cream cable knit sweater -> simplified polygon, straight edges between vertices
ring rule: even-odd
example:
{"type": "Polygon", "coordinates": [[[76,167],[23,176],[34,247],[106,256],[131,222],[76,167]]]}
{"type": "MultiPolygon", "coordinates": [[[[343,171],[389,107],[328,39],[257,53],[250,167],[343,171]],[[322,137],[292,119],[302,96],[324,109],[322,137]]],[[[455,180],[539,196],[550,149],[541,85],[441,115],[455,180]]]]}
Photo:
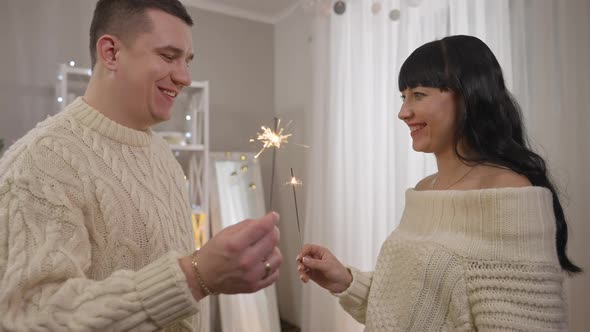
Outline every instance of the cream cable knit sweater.
{"type": "Polygon", "coordinates": [[[462,191],[422,191],[408,190],[406,194],[406,206],[400,225],[388,238],[381,249],[375,269],[371,274],[353,269],[353,282],[347,291],[337,294],[344,309],[360,322],[366,324],[366,331],[567,331],[567,315],[563,289],[563,275],[557,258],[555,244],[555,223],[550,190],[537,187],[527,187],[462,191]]]}
{"type": "Polygon", "coordinates": [[[165,142],[150,131],[137,131],[121,126],[105,117],[78,98],[61,113],[44,121],[11,147],[0,162],[0,331],[48,330],[53,331],[121,331],[125,330],[148,331],[165,328],[176,331],[191,331],[189,324],[181,321],[197,312],[198,306],[192,295],[176,259],[192,250],[190,211],[182,170],[165,142]]]}

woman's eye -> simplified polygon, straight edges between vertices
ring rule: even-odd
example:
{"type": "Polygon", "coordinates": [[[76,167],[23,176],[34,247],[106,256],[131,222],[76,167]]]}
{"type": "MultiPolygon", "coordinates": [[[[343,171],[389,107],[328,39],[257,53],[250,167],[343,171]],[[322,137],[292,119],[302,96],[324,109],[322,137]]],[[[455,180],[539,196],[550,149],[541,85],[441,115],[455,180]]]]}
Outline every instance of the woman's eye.
{"type": "Polygon", "coordinates": [[[420,99],[426,96],[424,93],[419,92],[415,92],[414,95],[414,96],[416,99],[420,99]]]}
{"type": "Polygon", "coordinates": [[[403,103],[405,100],[405,96],[403,95],[401,95],[400,98],[402,101],[403,103]]]}

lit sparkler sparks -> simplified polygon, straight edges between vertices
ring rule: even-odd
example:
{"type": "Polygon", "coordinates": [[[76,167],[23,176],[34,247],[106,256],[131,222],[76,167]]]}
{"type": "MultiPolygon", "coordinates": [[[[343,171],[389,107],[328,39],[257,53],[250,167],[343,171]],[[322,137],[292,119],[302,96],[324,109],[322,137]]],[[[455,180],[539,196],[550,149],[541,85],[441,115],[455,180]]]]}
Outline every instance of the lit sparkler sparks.
{"type": "Polygon", "coordinates": [[[292,176],[291,180],[286,183],[287,185],[298,186],[303,184],[301,180],[296,178],[297,177],[292,176]]]}
{"type": "MultiPolygon", "coordinates": [[[[283,134],[285,128],[280,128],[280,118],[278,120],[275,130],[264,126],[261,126],[262,132],[258,133],[257,140],[263,143],[262,149],[258,152],[254,158],[258,158],[266,149],[274,147],[275,148],[280,148],[282,144],[288,143],[287,139],[293,134],[283,134]]],[[[251,138],[250,142],[255,142],[255,140],[251,138]]]]}

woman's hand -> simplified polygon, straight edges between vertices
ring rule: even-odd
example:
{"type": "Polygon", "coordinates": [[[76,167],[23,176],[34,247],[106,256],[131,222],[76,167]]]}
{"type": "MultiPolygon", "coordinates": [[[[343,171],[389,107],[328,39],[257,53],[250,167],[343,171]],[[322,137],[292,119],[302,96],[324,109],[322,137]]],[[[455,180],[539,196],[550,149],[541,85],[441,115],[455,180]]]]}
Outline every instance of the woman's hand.
{"type": "Polygon", "coordinates": [[[305,283],[312,280],[322,287],[334,293],[340,293],[348,289],[353,279],[350,270],[343,265],[328,249],[317,245],[306,244],[297,258],[299,275],[301,280],[305,283]]]}

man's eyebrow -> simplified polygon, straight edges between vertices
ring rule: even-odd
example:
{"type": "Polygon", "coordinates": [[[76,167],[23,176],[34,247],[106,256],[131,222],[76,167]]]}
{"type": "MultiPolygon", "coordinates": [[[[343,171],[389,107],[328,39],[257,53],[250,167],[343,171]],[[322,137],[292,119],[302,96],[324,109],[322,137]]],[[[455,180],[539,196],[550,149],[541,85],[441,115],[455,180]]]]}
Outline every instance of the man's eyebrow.
{"type": "MultiPolygon", "coordinates": [[[[184,50],[181,49],[177,47],[170,45],[166,45],[168,46],[164,46],[156,48],[156,50],[161,51],[166,51],[174,53],[174,55],[179,56],[185,54],[184,50]]],[[[187,61],[192,61],[194,57],[194,55],[195,54],[191,53],[187,55],[187,61]]]]}

